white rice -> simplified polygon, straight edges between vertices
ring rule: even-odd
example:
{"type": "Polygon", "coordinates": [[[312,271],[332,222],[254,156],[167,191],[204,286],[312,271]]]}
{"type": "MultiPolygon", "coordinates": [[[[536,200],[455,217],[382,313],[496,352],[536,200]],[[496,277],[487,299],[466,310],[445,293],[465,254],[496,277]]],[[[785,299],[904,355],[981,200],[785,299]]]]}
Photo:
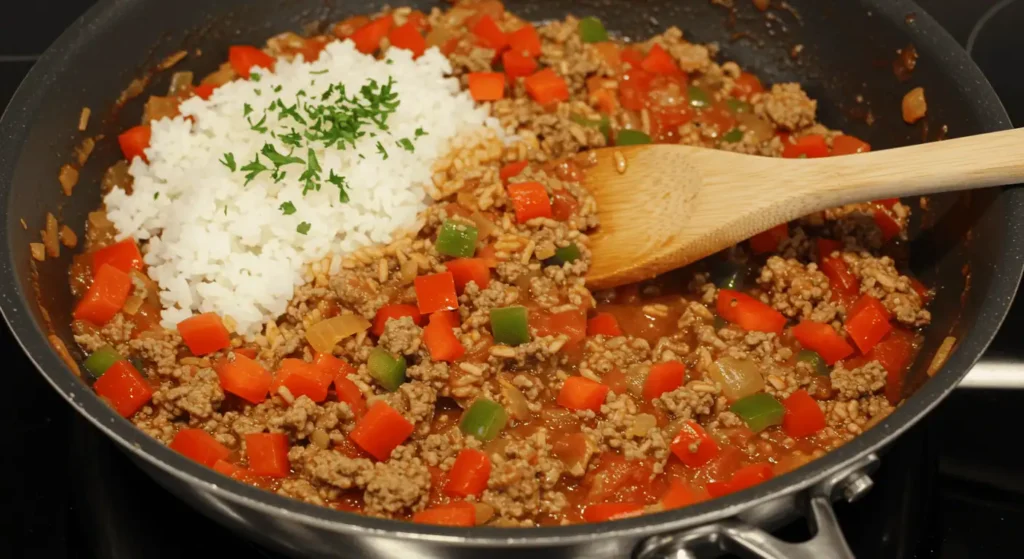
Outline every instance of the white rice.
{"type": "MultiPolygon", "coordinates": [[[[284,313],[296,287],[303,284],[303,264],[372,244],[388,242],[394,230],[411,225],[426,203],[424,187],[431,179],[431,165],[446,152],[451,138],[484,125],[498,127],[447,74],[452,71],[446,58],[433,48],[414,62],[408,51],[394,49],[388,53],[391,64],[357,52],[350,41],[330,43],[315,63],[278,59],[274,73],[262,72],[258,80],[237,80],[219,87],[208,101],[193,97],[180,105],[181,116],[152,123],[152,136],[146,163],[137,157],[130,165],[133,195],[115,187],[105,198],[108,214],[122,238],[130,236],[149,243],[145,258],[149,275],[161,286],[162,325],[171,328],[195,312],[214,312],[234,319],[237,333],[250,337],[258,333],[263,323],[284,313]],[[231,152],[238,168],[251,161],[267,141],[283,154],[292,149],[267,135],[253,130],[243,115],[245,103],[252,107],[251,122],[258,122],[267,106],[278,99],[290,106],[301,88],[314,100],[331,84],[344,83],[351,96],[371,79],[383,84],[393,77],[400,105],[387,121],[389,132],[364,127],[368,134],[344,150],[313,143],[325,179],[331,170],[347,178],[350,202],[341,204],[336,186],[324,181],[321,190],[303,195],[299,177],[305,165],[285,165],[286,177],[276,185],[266,171],[246,186],[242,170],[232,172],[219,160],[231,152]],[[411,138],[416,149],[411,153],[395,144],[400,138],[411,138]],[[297,212],[286,216],[278,207],[291,201],[297,212]],[[311,225],[308,234],[298,233],[297,226],[304,222],[311,225]],[[386,161],[378,151],[377,141],[388,151],[386,161]],[[415,138],[418,127],[428,134],[415,138]]],[[[302,128],[288,118],[278,125],[277,111],[267,113],[267,128],[286,133],[290,127],[302,128]]],[[[305,144],[293,153],[306,159],[305,144]]]]}

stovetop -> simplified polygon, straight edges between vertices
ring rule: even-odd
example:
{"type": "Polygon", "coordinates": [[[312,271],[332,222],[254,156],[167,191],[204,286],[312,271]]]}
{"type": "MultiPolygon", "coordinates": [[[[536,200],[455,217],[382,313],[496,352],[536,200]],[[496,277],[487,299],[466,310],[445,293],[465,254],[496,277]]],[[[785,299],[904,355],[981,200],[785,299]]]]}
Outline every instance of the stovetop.
{"type": "MultiPolygon", "coordinates": [[[[202,516],[159,487],[62,400],[33,369],[5,327],[0,327],[0,347],[5,351],[6,401],[0,407],[0,425],[8,426],[8,441],[0,456],[0,541],[11,557],[177,558],[187,554],[220,555],[238,551],[260,557],[275,557],[202,516]]],[[[1002,556],[1018,545],[1020,527],[1024,525],[1024,487],[1018,463],[1002,450],[1009,441],[1001,425],[1015,421],[1024,405],[1024,391],[960,389],[905,435],[884,455],[874,489],[858,504],[838,506],[838,515],[852,548],[859,558],[939,559],[1002,556]]],[[[1016,63],[1024,44],[1019,28],[1024,21],[1024,0],[918,0],[919,4],[939,21],[967,49],[995,87],[1016,125],[1024,125],[1024,76],[1016,63]]],[[[0,106],[4,105],[39,54],[93,1],[87,0],[21,2],[18,24],[0,33],[0,106]]],[[[1024,361],[1024,348],[1014,336],[1024,324],[1024,303],[1017,303],[988,355],[1024,361]]],[[[806,527],[797,522],[779,533],[784,539],[806,537],[806,527]]]]}

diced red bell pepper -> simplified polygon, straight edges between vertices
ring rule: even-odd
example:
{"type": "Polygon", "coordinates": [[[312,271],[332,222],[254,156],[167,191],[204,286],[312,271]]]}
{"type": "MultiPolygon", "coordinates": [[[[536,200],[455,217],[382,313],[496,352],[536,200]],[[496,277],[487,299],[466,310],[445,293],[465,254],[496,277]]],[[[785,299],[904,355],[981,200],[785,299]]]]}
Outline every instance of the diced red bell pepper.
{"type": "Polygon", "coordinates": [[[236,45],[230,47],[228,55],[229,61],[236,74],[246,79],[250,77],[251,71],[253,67],[258,67],[273,71],[275,64],[275,59],[270,55],[255,47],[246,45],[236,45]]]}
{"type": "Polygon", "coordinates": [[[767,463],[758,463],[743,467],[736,471],[728,482],[713,482],[708,484],[707,488],[712,497],[719,497],[746,489],[773,478],[773,471],[771,465],[767,463]]]}
{"type": "Polygon", "coordinates": [[[604,402],[610,389],[603,384],[581,376],[570,376],[564,383],[556,399],[557,404],[571,410],[588,410],[599,411],[601,406],[604,402]]]}
{"type": "Polygon", "coordinates": [[[230,334],[219,315],[211,312],[193,316],[178,323],[177,329],[183,341],[193,354],[198,356],[205,355],[230,347],[230,334]]]}
{"type": "Polygon", "coordinates": [[[862,353],[867,353],[887,334],[892,330],[889,312],[878,299],[869,295],[862,295],[860,299],[856,302],[846,318],[844,325],[848,333],[862,353]]]}
{"type": "Polygon", "coordinates": [[[832,155],[835,156],[860,153],[865,153],[871,151],[870,145],[856,137],[844,134],[834,137],[832,143],[832,155]]]}
{"type": "Polygon", "coordinates": [[[788,227],[788,223],[783,223],[763,232],[757,234],[749,239],[751,248],[755,254],[759,254],[777,251],[781,243],[788,238],[789,232],[788,227]]]}
{"type": "Polygon", "coordinates": [[[902,328],[894,328],[891,332],[871,349],[865,356],[868,361],[876,360],[887,370],[887,380],[885,392],[887,399],[894,405],[902,399],[902,392],[904,375],[916,351],[915,344],[916,339],[914,333],[902,328]]]}
{"type": "Polygon", "coordinates": [[[586,522],[601,522],[626,518],[642,515],[644,509],[644,505],[640,503],[600,503],[587,506],[583,512],[583,517],[586,522]]]}
{"type": "Polygon", "coordinates": [[[358,420],[355,427],[350,433],[350,438],[362,449],[377,459],[383,461],[388,459],[394,449],[405,441],[413,433],[414,425],[383,401],[379,400],[358,420]]]}
{"type": "Polygon", "coordinates": [[[490,277],[490,270],[486,261],[481,258],[460,258],[444,263],[453,276],[457,292],[462,293],[468,283],[474,282],[480,290],[485,289],[489,285],[490,277]]]}
{"type": "Polygon", "coordinates": [[[502,54],[502,63],[505,72],[509,78],[525,77],[534,73],[538,66],[536,59],[532,57],[513,50],[508,50],[502,54]]]}
{"type": "Polygon", "coordinates": [[[524,84],[527,92],[539,105],[548,105],[560,101],[566,101],[569,97],[568,87],[566,81],[551,68],[545,68],[525,78],[524,84]]]}
{"type": "Polygon", "coordinates": [[[670,75],[678,75],[682,73],[680,68],[669,54],[660,45],[656,44],[648,51],[648,53],[641,63],[640,67],[644,70],[653,74],[670,75]]]}
{"type": "Polygon", "coordinates": [[[78,320],[84,320],[100,326],[112,319],[123,307],[132,289],[132,283],[129,275],[109,264],[103,264],[95,273],[92,283],[86,293],[77,304],[73,313],[74,318],[78,320]]]}
{"type": "Polygon", "coordinates": [[[486,488],[492,467],[491,462],[487,454],[479,450],[466,448],[460,451],[448,474],[447,482],[442,491],[452,497],[464,498],[473,495],[480,495],[486,488]]]}
{"type": "Polygon", "coordinates": [[[579,204],[575,197],[565,189],[553,190],[552,197],[552,218],[558,221],[568,221],[577,211],[579,204]]]}
{"type": "Polygon", "coordinates": [[[254,404],[262,403],[266,398],[273,380],[271,374],[258,362],[238,353],[232,353],[233,357],[218,360],[214,365],[214,369],[218,376],[223,390],[240,397],[254,404]]]}
{"type": "Polygon", "coordinates": [[[768,305],[746,294],[720,288],[716,303],[716,309],[719,315],[727,321],[738,325],[745,330],[781,334],[787,319],[780,313],[768,305]]]}
{"type": "Polygon", "coordinates": [[[244,469],[223,459],[215,461],[211,468],[215,471],[223,475],[234,478],[238,475],[244,473],[244,469]]]}
{"type": "Polygon", "coordinates": [[[429,314],[437,311],[457,309],[459,305],[453,275],[450,271],[424,276],[419,276],[414,279],[414,287],[417,299],[417,305],[421,314],[429,314]]]}
{"type": "Polygon", "coordinates": [[[742,72],[734,81],[734,86],[732,92],[733,96],[743,99],[747,99],[751,95],[755,93],[762,93],[764,89],[760,81],[756,75],[746,72],[742,72]]]}
{"type": "Polygon", "coordinates": [[[388,32],[394,24],[394,20],[392,15],[389,14],[378,18],[364,25],[351,34],[348,38],[352,40],[355,44],[356,49],[363,54],[372,54],[377,51],[383,38],[387,36],[388,32]]]}
{"type": "Polygon", "coordinates": [[[665,510],[671,510],[691,505],[708,499],[708,495],[704,492],[696,489],[690,486],[686,483],[678,479],[672,479],[669,488],[659,501],[665,510]]]}
{"type": "Polygon", "coordinates": [[[144,161],[148,162],[144,150],[149,147],[151,139],[151,129],[149,125],[138,125],[122,133],[118,137],[119,145],[125,158],[129,163],[133,161],[135,157],[141,157],[144,161]]]}
{"type": "Polygon", "coordinates": [[[541,55],[541,41],[538,33],[535,27],[531,24],[527,24],[517,30],[507,35],[508,43],[510,50],[517,53],[531,57],[536,57],[541,55]]]}
{"type": "Polygon", "coordinates": [[[422,316],[416,306],[403,304],[391,304],[382,306],[377,312],[374,319],[371,331],[375,336],[381,336],[384,332],[387,321],[394,319],[398,319],[406,316],[410,317],[418,326],[423,324],[422,316]]]}
{"type": "Polygon", "coordinates": [[[430,320],[436,322],[444,324],[451,329],[457,328],[461,325],[461,320],[457,311],[438,311],[430,315],[430,320]]]}
{"type": "Polygon", "coordinates": [[[191,459],[208,467],[212,467],[219,461],[225,461],[230,454],[230,450],[203,429],[191,428],[179,431],[169,445],[170,448],[191,459]]]}
{"type": "Polygon", "coordinates": [[[587,325],[587,334],[590,336],[603,335],[613,337],[622,335],[622,331],[618,324],[617,319],[610,313],[602,312],[596,314],[593,318],[589,319],[587,325]]]}
{"type": "Polygon", "coordinates": [[[585,339],[587,326],[586,315],[585,311],[581,309],[573,309],[557,313],[541,312],[531,314],[531,325],[537,332],[539,336],[553,336],[564,335],[568,337],[566,346],[577,344],[585,339]]]}
{"type": "Polygon", "coordinates": [[[685,380],[686,372],[686,368],[684,364],[678,361],[669,361],[652,365],[643,386],[642,393],[644,400],[650,401],[658,397],[667,392],[670,392],[681,386],[685,380]]]}
{"type": "Polygon", "coordinates": [[[128,238],[114,244],[98,249],[92,253],[92,269],[94,273],[106,263],[126,273],[130,273],[132,269],[139,270],[143,270],[143,259],[137,244],[134,239],[128,238]]]}
{"type": "Polygon", "coordinates": [[[426,41],[414,21],[408,21],[404,25],[396,27],[389,32],[388,37],[391,46],[411,51],[415,59],[422,55],[427,47],[426,41]]]}
{"type": "Polygon", "coordinates": [[[470,29],[471,33],[476,36],[479,44],[484,47],[492,49],[498,53],[508,46],[508,37],[499,27],[490,15],[483,15],[470,29]]]}
{"type": "Polygon", "coordinates": [[[300,359],[289,358],[281,360],[270,388],[271,393],[277,393],[280,387],[285,387],[295,399],[304,395],[316,402],[322,402],[326,400],[328,389],[334,379],[333,375],[321,368],[300,359]]]}
{"type": "Polygon", "coordinates": [[[843,251],[843,245],[840,241],[824,238],[817,238],[818,262],[821,263],[827,258],[831,257],[833,252],[839,251],[843,251]]]}
{"type": "Polygon", "coordinates": [[[829,151],[824,136],[817,134],[810,134],[797,138],[790,138],[784,145],[782,156],[785,158],[802,158],[800,157],[812,158],[825,157],[829,155],[829,151]]]}
{"type": "Polygon", "coordinates": [[[314,365],[332,377],[338,401],[347,403],[357,418],[362,416],[366,409],[366,402],[360,389],[349,379],[349,375],[356,373],[356,368],[343,360],[327,353],[318,353],[314,360],[314,365]]]}
{"type": "Polygon", "coordinates": [[[130,417],[151,400],[153,392],[153,388],[129,362],[122,360],[114,363],[107,370],[93,385],[94,391],[102,398],[111,404],[114,409],[123,417],[130,417]]]}
{"type": "Polygon", "coordinates": [[[512,202],[518,223],[524,223],[538,217],[551,218],[553,214],[551,203],[546,190],[540,183],[532,181],[510,184],[507,188],[508,195],[512,202]]]}
{"type": "Polygon", "coordinates": [[[882,199],[874,201],[874,204],[879,205],[886,208],[891,210],[896,204],[900,202],[900,198],[885,198],[887,199],[882,199]]]}
{"type": "Polygon", "coordinates": [[[513,162],[505,165],[499,170],[499,175],[504,184],[508,185],[508,180],[520,174],[528,165],[528,161],[523,161],[513,162]]]}
{"type": "Polygon", "coordinates": [[[429,323],[423,330],[423,342],[430,353],[432,361],[443,362],[454,362],[465,354],[466,350],[454,332],[446,318],[435,319],[436,314],[431,316],[429,323]]]}
{"type": "Polygon", "coordinates": [[[193,91],[194,94],[204,100],[208,100],[212,95],[214,91],[218,86],[210,84],[201,84],[194,86],[193,91]]]}
{"type": "Polygon", "coordinates": [[[671,444],[670,449],[682,463],[692,468],[699,468],[719,455],[719,447],[717,443],[704,429],[701,425],[691,420],[685,423],[671,444]]]}
{"type": "Polygon", "coordinates": [[[887,241],[897,236],[901,232],[902,227],[892,214],[888,208],[876,203],[873,209],[873,220],[879,228],[881,232],[883,241],[887,241]]]}
{"type": "Polygon", "coordinates": [[[812,435],[823,429],[826,425],[825,415],[814,398],[804,389],[798,389],[782,402],[785,408],[782,426],[784,432],[791,437],[798,438],[812,435]]]}
{"type": "Polygon", "coordinates": [[[929,302],[931,298],[931,292],[922,282],[915,278],[911,277],[909,278],[912,289],[917,293],[921,300],[925,304],[929,302]]]}
{"type": "Polygon", "coordinates": [[[471,527],[476,525],[476,509],[473,504],[465,501],[458,501],[448,504],[435,506],[413,514],[411,521],[416,523],[455,527],[471,527]]]}
{"type": "Polygon", "coordinates": [[[287,477],[290,473],[290,465],[288,457],[289,443],[287,435],[280,433],[251,433],[244,436],[250,471],[256,475],[277,478],[287,477]]]}
{"type": "Polygon", "coordinates": [[[474,100],[479,102],[488,101],[494,101],[502,99],[505,93],[505,75],[497,72],[475,72],[467,75],[468,86],[470,93],[474,100]]]}
{"type": "Polygon", "coordinates": [[[847,343],[844,337],[838,334],[831,325],[806,320],[802,320],[790,330],[803,347],[815,351],[822,357],[826,364],[830,365],[853,354],[854,348],[847,343]]]}
{"type": "Polygon", "coordinates": [[[860,289],[859,281],[850,271],[845,261],[840,257],[828,257],[821,261],[820,266],[824,274],[828,277],[832,294],[832,300],[841,304],[847,309],[851,308],[858,298],[860,289]]]}

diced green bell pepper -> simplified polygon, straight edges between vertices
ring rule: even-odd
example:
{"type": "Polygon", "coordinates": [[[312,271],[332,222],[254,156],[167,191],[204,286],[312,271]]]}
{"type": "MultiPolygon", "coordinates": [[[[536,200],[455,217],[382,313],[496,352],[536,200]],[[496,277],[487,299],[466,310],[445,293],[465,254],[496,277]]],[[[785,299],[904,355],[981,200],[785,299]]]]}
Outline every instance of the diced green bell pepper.
{"type": "Polygon", "coordinates": [[[725,102],[730,111],[734,113],[746,113],[752,111],[752,105],[745,101],[732,98],[728,98],[725,102]]]}
{"type": "Polygon", "coordinates": [[[559,266],[576,261],[582,256],[580,250],[576,244],[572,243],[564,247],[560,247],[556,248],[554,255],[544,261],[544,265],[552,265],[559,266]]]}
{"type": "Polygon", "coordinates": [[[649,144],[651,143],[651,139],[649,135],[637,130],[625,129],[619,131],[615,139],[615,144],[618,146],[623,146],[649,144]]]}
{"type": "Polygon", "coordinates": [[[691,84],[687,89],[687,94],[689,98],[691,106],[697,108],[705,108],[711,105],[712,101],[708,93],[699,87],[691,84]]]}
{"type": "Polygon", "coordinates": [[[727,289],[737,291],[742,291],[746,286],[750,269],[744,264],[729,260],[723,260],[716,263],[713,268],[711,274],[711,278],[716,287],[720,289],[727,289]]]}
{"type": "Polygon", "coordinates": [[[819,375],[828,375],[830,371],[828,366],[820,354],[812,350],[803,349],[798,352],[796,358],[798,362],[804,362],[809,364],[814,372],[819,375]]]}
{"type": "Polygon", "coordinates": [[[447,218],[443,223],[439,231],[435,246],[439,253],[454,257],[464,258],[474,256],[478,234],[478,229],[474,226],[447,218]]]}
{"type": "Polygon", "coordinates": [[[528,323],[528,310],[522,306],[511,306],[502,308],[495,308],[490,311],[491,330],[495,343],[513,346],[528,342],[530,338],[528,323]]]}
{"type": "Polygon", "coordinates": [[[600,19],[591,16],[581,19],[578,27],[581,39],[585,43],[594,43],[608,41],[608,35],[604,25],[600,19]]]}
{"type": "Polygon", "coordinates": [[[611,136],[611,129],[610,120],[607,115],[602,115],[599,120],[594,120],[588,119],[576,113],[569,114],[571,121],[582,126],[595,127],[603,134],[606,140],[610,140],[611,136]]]}
{"type": "Polygon", "coordinates": [[[785,407],[771,395],[763,392],[759,392],[745,397],[732,404],[730,410],[745,421],[749,428],[756,433],[762,431],[770,426],[781,424],[785,411],[785,407]]]}
{"type": "Polygon", "coordinates": [[[716,332],[726,327],[728,323],[725,319],[720,316],[716,315],[714,319],[713,326],[716,332]]]}
{"type": "Polygon", "coordinates": [[[460,430],[466,435],[474,437],[481,441],[486,442],[493,440],[498,436],[507,423],[508,415],[506,411],[499,403],[486,399],[478,399],[472,403],[470,407],[464,413],[460,423],[460,430]]]}
{"type": "Polygon", "coordinates": [[[406,362],[403,356],[395,357],[382,348],[374,348],[370,353],[367,363],[369,373],[382,387],[391,392],[397,390],[399,386],[405,382],[406,362]]]}
{"type": "Polygon", "coordinates": [[[98,349],[87,357],[83,364],[84,368],[95,378],[102,376],[114,363],[124,358],[111,346],[107,345],[98,349]]]}
{"type": "Polygon", "coordinates": [[[735,143],[739,142],[743,140],[744,134],[741,130],[737,128],[733,128],[726,133],[722,136],[722,141],[730,143],[735,143]]]}

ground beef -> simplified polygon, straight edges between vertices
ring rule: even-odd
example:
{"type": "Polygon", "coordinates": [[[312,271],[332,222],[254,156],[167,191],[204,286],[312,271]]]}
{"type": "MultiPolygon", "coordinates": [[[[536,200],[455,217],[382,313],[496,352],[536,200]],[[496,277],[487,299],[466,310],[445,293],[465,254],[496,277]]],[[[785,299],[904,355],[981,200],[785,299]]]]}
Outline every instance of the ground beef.
{"type": "Polygon", "coordinates": [[[863,366],[850,370],[837,366],[830,374],[832,388],[837,394],[837,400],[842,401],[852,400],[878,392],[885,387],[887,376],[887,370],[877,361],[871,361],[863,366]]]}
{"type": "Polygon", "coordinates": [[[624,371],[633,365],[648,362],[651,358],[651,351],[649,343],[645,339],[620,336],[611,338],[600,337],[588,338],[585,342],[584,349],[586,356],[580,367],[584,369],[589,369],[601,374],[605,374],[616,368],[624,371]]]}
{"type": "Polygon", "coordinates": [[[837,317],[837,307],[829,301],[830,293],[828,278],[817,268],[815,263],[803,264],[792,258],[785,259],[777,256],[770,256],[761,271],[757,283],[767,290],[770,304],[789,318],[805,318],[816,322],[829,323],[837,317]]]}
{"type": "Polygon", "coordinates": [[[378,341],[378,345],[394,355],[413,355],[421,348],[423,331],[409,316],[404,316],[397,319],[391,319],[386,322],[384,330],[378,341]]]}
{"type": "Polygon", "coordinates": [[[367,513],[385,516],[390,516],[405,512],[415,512],[423,509],[426,505],[431,485],[430,473],[424,461],[416,455],[415,447],[406,445],[395,449],[387,462],[378,462],[374,467],[372,476],[365,489],[364,500],[367,513]]]}
{"type": "Polygon", "coordinates": [[[539,513],[555,513],[563,509],[568,504],[563,493],[553,490],[561,476],[564,467],[562,463],[551,455],[551,446],[548,442],[546,429],[541,429],[524,439],[510,441],[501,453],[495,453],[491,455],[493,465],[487,488],[480,500],[494,507],[497,514],[506,518],[519,519],[539,513]]]}
{"type": "Polygon", "coordinates": [[[321,494],[326,493],[329,498],[334,498],[344,490],[366,487],[370,480],[376,476],[376,471],[372,462],[365,458],[350,458],[335,450],[323,449],[315,445],[292,447],[289,452],[289,459],[292,469],[311,481],[314,487],[318,487],[321,494]]]}
{"type": "Polygon", "coordinates": [[[176,416],[186,412],[192,419],[199,420],[211,418],[225,397],[217,375],[212,369],[199,369],[192,377],[179,386],[166,390],[159,390],[154,393],[152,402],[154,406],[166,406],[169,412],[176,416]]]}
{"type": "Polygon", "coordinates": [[[814,124],[817,102],[809,98],[798,83],[773,84],[770,90],[761,95],[759,101],[755,103],[755,110],[758,115],[766,117],[781,128],[790,131],[796,131],[814,124]]]}
{"type": "Polygon", "coordinates": [[[887,256],[875,257],[865,254],[857,255],[848,252],[844,257],[853,273],[860,281],[860,289],[862,293],[878,298],[897,321],[908,326],[922,326],[931,323],[931,312],[923,308],[923,303],[920,296],[914,288],[910,278],[898,272],[893,259],[887,256]]]}
{"type": "Polygon", "coordinates": [[[653,400],[654,404],[669,413],[674,418],[687,420],[709,415],[714,407],[715,397],[720,389],[704,381],[694,381],[684,386],[663,394],[653,400]]]}
{"type": "Polygon", "coordinates": [[[437,391],[428,384],[417,381],[402,383],[395,392],[382,397],[392,408],[401,413],[412,423],[416,426],[414,435],[422,437],[426,436],[429,432],[434,414],[437,391]]]}

